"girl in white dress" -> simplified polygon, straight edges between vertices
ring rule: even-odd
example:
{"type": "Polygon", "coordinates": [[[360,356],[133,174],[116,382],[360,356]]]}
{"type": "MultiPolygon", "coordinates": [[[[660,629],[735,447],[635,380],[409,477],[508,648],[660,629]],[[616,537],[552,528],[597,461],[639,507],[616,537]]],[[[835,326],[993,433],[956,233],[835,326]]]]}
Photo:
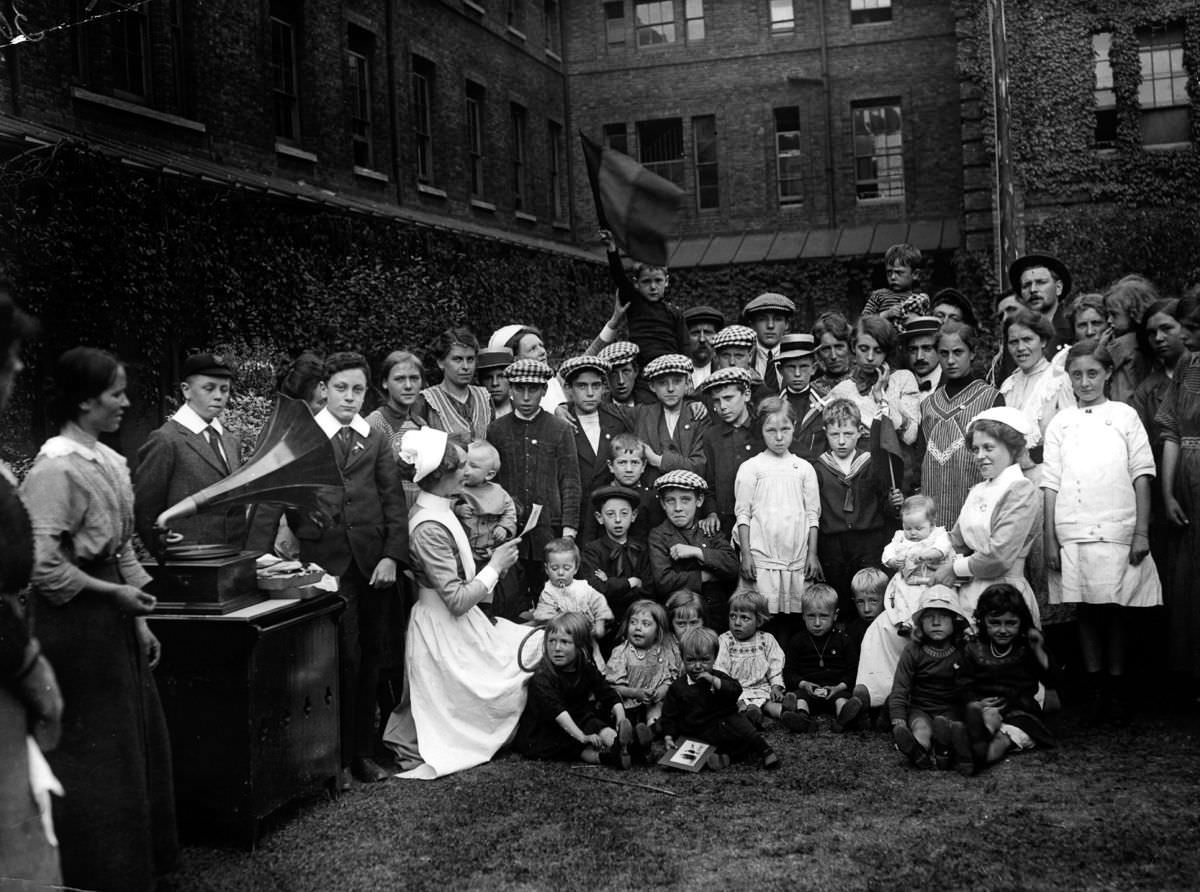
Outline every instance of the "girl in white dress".
{"type": "Polygon", "coordinates": [[[410,553],[418,584],[418,600],[412,610],[405,645],[405,693],[399,706],[390,714],[383,739],[395,752],[405,778],[432,779],[485,763],[513,736],[525,705],[528,674],[517,657],[524,641],[526,653],[537,654],[541,641],[525,642],[530,630],[502,619],[490,620],[477,606],[495,586],[501,574],[516,563],[519,538],[498,545],[486,566],[477,573],[469,541],[451,506],[451,498],[461,487],[467,452],[443,432],[429,427],[405,433],[401,445],[401,463],[413,467],[413,478],[423,489],[409,514],[410,553]]]}
{"type": "Polygon", "coordinates": [[[1043,488],[1045,501],[1045,552],[1051,572],[1050,591],[1052,603],[1079,603],[1079,627],[1082,658],[1092,692],[1092,719],[1099,720],[1107,709],[1110,718],[1123,721],[1128,709],[1127,693],[1122,690],[1129,619],[1123,607],[1153,607],[1162,604],[1162,588],[1153,558],[1149,556],[1148,532],[1151,482],[1155,475],[1155,464],[1146,431],[1133,407],[1107,399],[1104,389],[1112,373],[1112,362],[1105,348],[1092,340],[1071,347],[1066,365],[1079,405],[1057,415],[1046,432],[1043,488]]]}
{"type": "Polygon", "coordinates": [[[816,549],[820,504],[817,476],[811,464],[789,452],[796,419],[792,405],[780,398],[772,397],[760,402],[756,421],[767,449],[740,465],[735,480],[735,531],[740,549],[741,577],[737,591],[758,591],[765,597],[770,614],[799,614],[806,578],[819,579],[822,575],[816,549]]]}

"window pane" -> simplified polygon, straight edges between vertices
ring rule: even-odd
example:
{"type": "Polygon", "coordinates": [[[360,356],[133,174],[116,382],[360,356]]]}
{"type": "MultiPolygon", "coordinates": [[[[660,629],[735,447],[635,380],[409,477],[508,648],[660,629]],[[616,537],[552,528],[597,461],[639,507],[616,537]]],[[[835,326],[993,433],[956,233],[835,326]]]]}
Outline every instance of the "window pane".
{"type": "Polygon", "coordinates": [[[629,154],[627,133],[625,124],[619,123],[617,124],[609,124],[604,126],[604,135],[605,145],[613,150],[621,152],[624,154],[629,154]]]}
{"type": "Polygon", "coordinates": [[[902,197],[904,193],[901,112],[899,104],[893,101],[877,105],[854,106],[852,111],[857,197],[861,200],[902,197]]]}
{"type": "Polygon", "coordinates": [[[637,129],[639,152],[639,161],[648,169],[682,187],[684,186],[684,156],[682,120],[677,118],[637,122],[637,129]]]}
{"type": "Polygon", "coordinates": [[[850,0],[850,12],[851,24],[865,24],[890,21],[892,19],[891,0],[850,0]]]}
{"type": "Polygon", "coordinates": [[[606,41],[609,46],[623,46],[626,40],[625,31],[624,4],[623,0],[616,0],[616,2],[608,2],[604,3],[606,35],[606,41]]]}
{"type": "Polygon", "coordinates": [[[774,109],[776,137],[776,153],[778,193],[780,203],[784,205],[803,202],[804,184],[804,157],[802,156],[799,108],[792,106],[774,109]]]}
{"type": "Polygon", "coordinates": [[[638,47],[674,43],[676,39],[676,26],[674,18],[674,3],[670,0],[662,0],[662,2],[635,2],[635,21],[637,33],[637,43],[638,47]]]}
{"type": "Polygon", "coordinates": [[[715,115],[693,117],[693,133],[697,205],[699,209],[710,209],[719,207],[719,177],[718,172],[715,115]]]}
{"type": "Polygon", "coordinates": [[[771,0],[770,5],[771,29],[772,33],[784,33],[794,31],[795,17],[793,0],[771,0]]]}

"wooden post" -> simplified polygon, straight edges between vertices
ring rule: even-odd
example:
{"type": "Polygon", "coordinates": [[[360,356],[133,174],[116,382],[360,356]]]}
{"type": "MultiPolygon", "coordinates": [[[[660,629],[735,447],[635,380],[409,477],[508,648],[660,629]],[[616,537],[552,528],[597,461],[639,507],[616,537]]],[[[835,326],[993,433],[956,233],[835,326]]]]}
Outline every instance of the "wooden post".
{"type": "Polygon", "coordinates": [[[995,134],[995,180],[993,194],[993,210],[996,269],[1002,292],[1007,291],[1006,275],[1009,267],[1019,254],[1010,137],[1010,100],[1008,86],[1008,71],[1004,9],[1004,0],[987,0],[990,36],[995,134]]]}

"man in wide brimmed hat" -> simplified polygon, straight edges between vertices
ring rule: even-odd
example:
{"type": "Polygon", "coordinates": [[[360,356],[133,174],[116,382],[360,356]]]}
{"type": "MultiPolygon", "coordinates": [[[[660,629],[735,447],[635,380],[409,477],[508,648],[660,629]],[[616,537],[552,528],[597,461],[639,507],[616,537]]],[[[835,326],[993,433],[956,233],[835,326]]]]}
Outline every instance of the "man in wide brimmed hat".
{"type": "Polygon", "coordinates": [[[1069,269],[1063,262],[1052,256],[1040,254],[1029,254],[1015,260],[1009,271],[1009,280],[1014,293],[1031,309],[1042,314],[1054,326],[1055,338],[1046,344],[1047,356],[1052,356],[1060,346],[1071,343],[1073,331],[1065,310],[1071,292],[1072,278],[1069,269]]]}

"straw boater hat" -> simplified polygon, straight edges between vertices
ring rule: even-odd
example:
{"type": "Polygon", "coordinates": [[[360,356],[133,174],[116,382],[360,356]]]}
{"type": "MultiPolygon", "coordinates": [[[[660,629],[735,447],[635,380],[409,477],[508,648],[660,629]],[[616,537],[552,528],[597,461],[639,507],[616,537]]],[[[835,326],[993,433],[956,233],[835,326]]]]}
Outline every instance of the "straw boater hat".
{"type": "Polygon", "coordinates": [[[596,510],[600,510],[605,502],[614,498],[626,500],[635,511],[641,507],[641,495],[635,489],[621,485],[616,484],[602,487],[592,492],[590,499],[593,506],[596,510]]]}
{"type": "Polygon", "coordinates": [[[809,332],[797,332],[784,334],[780,341],[777,362],[811,356],[816,352],[816,338],[809,332]]]}
{"type": "Polygon", "coordinates": [[[763,312],[772,311],[781,313],[790,317],[795,314],[795,305],[793,301],[784,295],[773,292],[766,292],[757,296],[747,303],[742,311],[742,321],[749,321],[756,315],[763,312]]]}
{"type": "Polygon", "coordinates": [[[905,321],[905,328],[898,333],[901,340],[908,340],[917,336],[932,335],[936,336],[939,332],[941,327],[941,320],[934,316],[914,316],[905,321]]]}
{"type": "Polygon", "coordinates": [[[654,482],[655,491],[660,493],[669,488],[674,488],[690,490],[703,494],[708,490],[708,486],[704,478],[694,472],[682,469],[676,469],[659,476],[654,482]]]}
{"type": "Polygon", "coordinates": [[[712,372],[699,386],[701,391],[707,392],[723,386],[734,385],[746,390],[751,390],[755,385],[755,379],[747,370],[737,367],[729,367],[712,372]]]}
{"type": "Polygon", "coordinates": [[[734,324],[725,327],[715,334],[709,341],[710,346],[715,352],[732,347],[739,346],[749,348],[753,347],[757,342],[757,335],[754,330],[744,325],[734,324]]]}
{"type": "Polygon", "coordinates": [[[438,467],[444,458],[448,436],[445,432],[428,426],[405,432],[401,439],[399,457],[406,463],[414,467],[414,482],[418,482],[438,467]]]}
{"type": "Polygon", "coordinates": [[[1032,424],[1025,414],[1019,410],[1012,407],[1002,406],[988,409],[976,415],[969,423],[973,424],[978,421],[993,421],[1005,424],[1011,427],[1024,437],[1029,438],[1033,432],[1032,424]]]}
{"type": "Polygon", "coordinates": [[[525,358],[515,361],[505,368],[504,375],[511,384],[545,384],[554,376],[554,372],[549,365],[538,360],[525,358]]]}
{"type": "Polygon", "coordinates": [[[643,376],[648,380],[671,374],[678,374],[690,376],[693,369],[693,364],[689,358],[680,354],[668,354],[658,357],[647,364],[643,371],[643,376]]]}
{"type": "Polygon", "coordinates": [[[479,352],[476,359],[476,372],[499,368],[504,369],[514,361],[514,356],[511,350],[505,346],[501,348],[484,350],[479,352]]]}
{"type": "Polygon", "coordinates": [[[568,385],[574,376],[583,371],[594,371],[600,374],[602,378],[606,378],[611,369],[611,364],[598,356],[592,355],[581,355],[568,358],[559,367],[558,374],[568,385]]]}
{"type": "Polygon", "coordinates": [[[1071,273],[1065,264],[1053,256],[1040,254],[1027,254],[1014,261],[1009,270],[1009,282],[1013,292],[1019,295],[1021,293],[1020,284],[1021,277],[1026,270],[1037,267],[1043,267],[1051,271],[1059,280],[1062,284],[1062,292],[1059,297],[1059,301],[1065,301],[1071,292],[1072,282],[1071,273]]]}
{"type": "Polygon", "coordinates": [[[627,341],[616,341],[600,350],[598,357],[604,360],[613,366],[635,361],[640,352],[640,348],[634,343],[627,341]]]}

